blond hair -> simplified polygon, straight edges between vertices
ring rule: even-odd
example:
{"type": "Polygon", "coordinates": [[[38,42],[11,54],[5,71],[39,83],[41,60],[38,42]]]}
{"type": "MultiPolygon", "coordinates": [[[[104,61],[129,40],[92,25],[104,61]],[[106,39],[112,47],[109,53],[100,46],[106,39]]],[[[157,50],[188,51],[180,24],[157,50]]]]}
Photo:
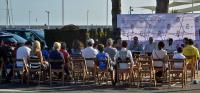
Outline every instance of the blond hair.
{"type": "Polygon", "coordinates": [[[33,48],[33,52],[36,53],[37,51],[41,51],[41,47],[40,42],[36,40],[35,42],[34,40],[33,48]]]}
{"type": "Polygon", "coordinates": [[[57,42],[54,42],[53,49],[56,50],[60,50],[61,48],[61,43],[57,42]]]}

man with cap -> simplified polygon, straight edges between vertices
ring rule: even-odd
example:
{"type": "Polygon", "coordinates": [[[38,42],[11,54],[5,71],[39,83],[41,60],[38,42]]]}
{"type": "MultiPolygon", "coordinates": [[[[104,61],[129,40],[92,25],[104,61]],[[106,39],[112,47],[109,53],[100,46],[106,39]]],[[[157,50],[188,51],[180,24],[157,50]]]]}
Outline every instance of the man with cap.
{"type": "MultiPolygon", "coordinates": [[[[96,58],[96,56],[98,53],[98,51],[97,50],[93,48],[94,43],[95,43],[93,39],[89,39],[88,41],[87,39],[87,47],[86,48],[82,50],[82,54],[84,58],[96,58]]],[[[86,61],[86,63],[87,67],[92,68],[94,67],[94,62],[90,61],[86,61]]]]}

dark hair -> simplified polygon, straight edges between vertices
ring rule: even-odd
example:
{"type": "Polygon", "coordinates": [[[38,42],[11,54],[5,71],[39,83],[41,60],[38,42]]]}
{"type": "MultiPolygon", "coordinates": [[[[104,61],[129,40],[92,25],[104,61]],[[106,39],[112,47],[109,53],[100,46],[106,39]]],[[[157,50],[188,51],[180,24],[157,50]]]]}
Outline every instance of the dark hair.
{"type": "Polygon", "coordinates": [[[128,45],[126,41],[122,41],[122,47],[126,48],[128,45]]]}
{"type": "Polygon", "coordinates": [[[93,43],[91,42],[86,43],[89,45],[87,46],[93,46],[93,43]]]}
{"type": "Polygon", "coordinates": [[[32,41],[29,40],[25,42],[25,45],[29,45],[32,46],[32,41]]]}
{"type": "Polygon", "coordinates": [[[182,47],[178,47],[177,50],[178,53],[182,53],[183,49],[182,51],[182,47]]]}
{"type": "Polygon", "coordinates": [[[66,44],[67,43],[63,42],[61,44],[61,49],[66,49],[66,44]]]}
{"type": "Polygon", "coordinates": [[[195,42],[191,39],[188,39],[188,43],[189,45],[193,45],[194,43],[195,42]]]}
{"type": "Polygon", "coordinates": [[[160,50],[165,47],[165,45],[163,41],[160,41],[158,44],[158,49],[160,50]]]}
{"type": "Polygon", "coordinates": [[[78,40],[74,40],[73,43],[73,48],[79,50],[81,50],[84,46],[82,42],[78,40]]]}
{"type": "Polygon", "coordinates": [[[173,39],[171,38],[169,38],[168,41],[172,41],[173,43],[173,39]]]}
{"type": "Polygon", "coordinates": [[[103,44],[99,44],[98,47],[99,52],[103,52],[104,50],[104,45],[103,44]]]}

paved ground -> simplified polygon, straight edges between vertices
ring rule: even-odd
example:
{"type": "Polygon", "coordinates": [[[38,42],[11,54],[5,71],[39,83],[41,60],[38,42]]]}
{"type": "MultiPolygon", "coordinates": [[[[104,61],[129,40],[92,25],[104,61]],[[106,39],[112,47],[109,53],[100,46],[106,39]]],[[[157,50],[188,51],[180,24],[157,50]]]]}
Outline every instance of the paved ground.
{"type": "Polygon", "coordinates": [[[67,92],[74,93],[101,93],[99,92],[108,93],[112,93],[110,92],[119,93],[131,93],[129,92],[138,93],[200,93],[200,84],[188,84],[186,88],[181,88],[181,86],[179,85],[173,86],[170,88],[166,85],[155,87],[148,87],[142,88],[130,87],[128,88],[124,86],[112,86],[104,85],[100,86],[92,84],[88,85],[71,85],[61,86],[55,85],[54,87],[50,87],[46,85],[39,85],[41,86],[33,85],[29,86],[17,84],[0,84],[0,93],[24,93],[35,92],[50,93],[48,92],[57,93],[69,93],[67,92]]]}

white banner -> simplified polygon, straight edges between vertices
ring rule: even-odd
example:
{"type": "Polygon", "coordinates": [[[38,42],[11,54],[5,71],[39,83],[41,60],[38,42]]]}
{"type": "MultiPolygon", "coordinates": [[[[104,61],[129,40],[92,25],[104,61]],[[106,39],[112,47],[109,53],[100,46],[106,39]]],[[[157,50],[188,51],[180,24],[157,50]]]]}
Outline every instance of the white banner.
{"type": "Polygon", "coordinates": [[[185,37],[191,38],[191,39],[199,41],[200,21],[200,14],[132,14],[134,15],[126,14],[121,14],[123,15],[118,15],[118,19],[117,24],[119,29],[120,28],[121,30],[121,34],[122,40],[132,40],[133,37],[136,36],[138,37],[140,41],[144,41],[148,40],[149,37],[153,37],[155,41],[156,40],[165,40],[169,38],[173,38],[175,40],[180,40],[184,38],[185,37]]]}

